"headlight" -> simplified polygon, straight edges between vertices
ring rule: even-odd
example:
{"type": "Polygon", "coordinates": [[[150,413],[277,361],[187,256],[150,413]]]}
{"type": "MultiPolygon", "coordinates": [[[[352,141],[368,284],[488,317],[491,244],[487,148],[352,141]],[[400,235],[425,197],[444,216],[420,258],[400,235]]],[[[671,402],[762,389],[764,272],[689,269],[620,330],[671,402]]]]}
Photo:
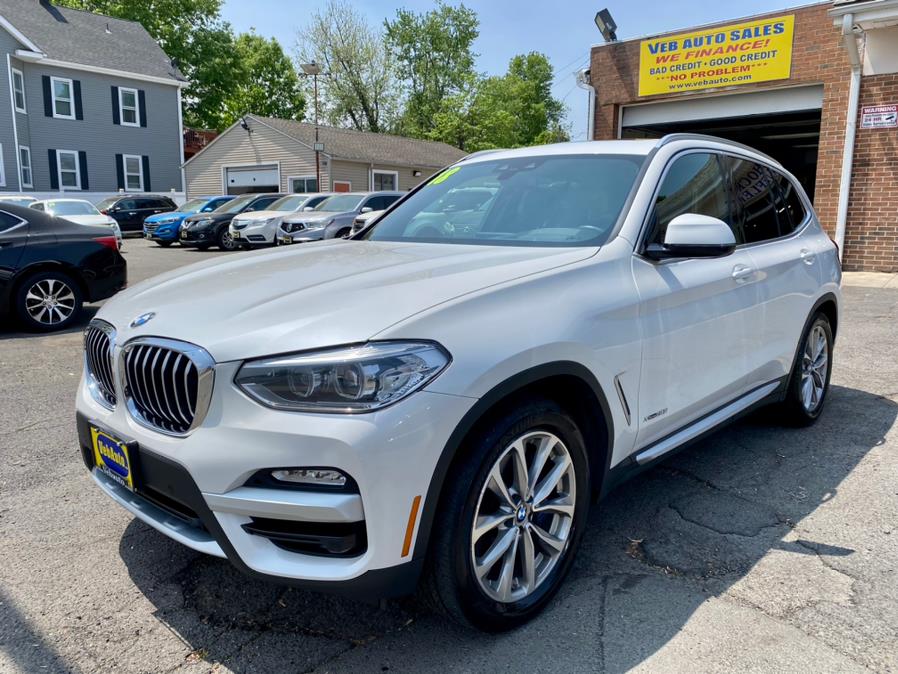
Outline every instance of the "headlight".
{"type": "Polygon", "coordinates": [[[372,411],[392,404],[424,386],[441,372],[450,362],[450,357],[441,346],[430,342],[373,342],[365,344],[245,362],[236,376],[235,383],[251,397],[262,404],[276,409],[307,412],[352,413],[372,411]]]}
{"type": "Polygon", "coordinates": [[[318,221],[308,222],[304,225],[306,230],[317,230],[325,228],[332,223],[333,223],[334,219],[333,218],[327,221],[318,221]]]}

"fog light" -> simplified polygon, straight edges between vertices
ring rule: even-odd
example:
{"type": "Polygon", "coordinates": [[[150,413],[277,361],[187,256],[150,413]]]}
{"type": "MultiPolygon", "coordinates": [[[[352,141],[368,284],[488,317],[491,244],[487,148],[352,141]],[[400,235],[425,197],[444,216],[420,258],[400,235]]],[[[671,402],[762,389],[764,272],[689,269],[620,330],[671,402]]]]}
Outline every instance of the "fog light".
{"type": "Polygon", "coordinates": [[[319,469],[309,468],[307,469],[282,469],[271,471],[271,477],[278,481],[299,484],[340,487],[344,487],[347,482],[347,477],[339,471],[334,469],[319,469]]]}

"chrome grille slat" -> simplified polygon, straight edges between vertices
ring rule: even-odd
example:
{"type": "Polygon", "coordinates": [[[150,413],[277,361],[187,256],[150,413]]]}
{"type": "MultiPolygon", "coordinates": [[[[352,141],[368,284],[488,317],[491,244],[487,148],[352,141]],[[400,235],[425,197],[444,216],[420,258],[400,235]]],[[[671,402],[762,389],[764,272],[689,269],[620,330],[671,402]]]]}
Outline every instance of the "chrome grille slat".
{"type": "Polygon", "coordinates": [[[88,379],[88,385],[95,400],[105,407],[113,410],[117,401],[112,363],[112,353],[115,331],[111,325],[100,321],[94,321],[88,327],[85,332],[84,356],[88,379]]]}
{"type": "Polygon", "coordinates": [[[202,422],[208,408],[214,374],[214,363],[208,353],[195,345],[161,338],[146,337],[133,340],[124,346],[122,353],[121,369],[128,408],[133,417],[143,425],[170,435],[185,435],[202,422]]]}

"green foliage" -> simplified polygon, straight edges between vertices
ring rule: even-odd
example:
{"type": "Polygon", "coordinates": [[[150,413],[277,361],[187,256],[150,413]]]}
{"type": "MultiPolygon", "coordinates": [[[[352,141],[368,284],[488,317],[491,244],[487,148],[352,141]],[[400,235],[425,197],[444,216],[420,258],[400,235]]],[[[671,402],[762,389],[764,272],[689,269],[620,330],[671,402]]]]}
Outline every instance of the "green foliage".
{"type": "Polygon", "coordinates": [[[253,34],[235,36],[231,26],[220,18],[221,0],[58,0],[55,4],[140,22],[172,59],[189,82],[183,97],[185,125],[220,130],[232,123],[239,115],[248,112],[286,117],[302,118],[303,102],[294,68],[278,43],[253,34]]]}
{"type": "Polygon", "coordinates": [[[463,5],[451,6],[439,0],[435,9],[419,14],[403,9],[398,10],[394,21],[385,20],[386,40],[396,60],[398,74],[405,84],[405,108],[400,121],[400,130],[409,135],[421,137],[428,135],[433,128],[434,118],[442,109],[448,98],[463,95],[476,80],[474,65],[476,57],[471,46],[479,34],[477,13],[463,5]]]}
{"type": "Polygon", "coordinates": [[[242,114],[249,113],[285,119],[302,119],[305,111],[305,100],[297,73],[292,62],[275,39],[267,39],[253,32],[238,35],[234,45],[240,69],[240,75],[226,104],[231,123],[242,114]]]}
{"type": "Polygon", "coordinates": [[[469,151],[497,148],[510,148],[568,140],[569,136],[563,125],[564,105],[551,95],[553,71],[547,58],[541,54],[534,52],[526,55],[518,55],[513,58],[505,75],[478,79],[469,92],[446,98],[433,118],[433,125],[426,137],[443,141],[469,151]]]}
{"type": "MultiPolygon", "coordinates": [[[[298,37],[297,54],[302,63],[316,62],[323,72],[318,79],[320,90],[320,117],[335,126],[349,125],[359,130],[382,132],[390,129],[395,121],[398,99],[394,62],[384,43],[383,36],[369,26],[362,15],[348,2],[341,0],[331,0],[324,10],[314,14],[308,26],[298,37]]],[[[310,109],[313,104],[310,94],[310,109]]]]}

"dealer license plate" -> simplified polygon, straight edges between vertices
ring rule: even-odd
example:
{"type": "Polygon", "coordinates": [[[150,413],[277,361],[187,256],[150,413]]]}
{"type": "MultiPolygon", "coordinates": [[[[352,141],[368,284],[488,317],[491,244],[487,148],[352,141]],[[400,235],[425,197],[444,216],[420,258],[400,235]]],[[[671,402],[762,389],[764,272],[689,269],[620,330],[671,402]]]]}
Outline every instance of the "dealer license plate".
{"type": "Polygon", "coordinates": [[[90,429],[96,465],[100,471],[123,486],[133,491],[134,487],[131,458],[127,444],[119,440],[113,436],[91,425],[90,429]]]}

